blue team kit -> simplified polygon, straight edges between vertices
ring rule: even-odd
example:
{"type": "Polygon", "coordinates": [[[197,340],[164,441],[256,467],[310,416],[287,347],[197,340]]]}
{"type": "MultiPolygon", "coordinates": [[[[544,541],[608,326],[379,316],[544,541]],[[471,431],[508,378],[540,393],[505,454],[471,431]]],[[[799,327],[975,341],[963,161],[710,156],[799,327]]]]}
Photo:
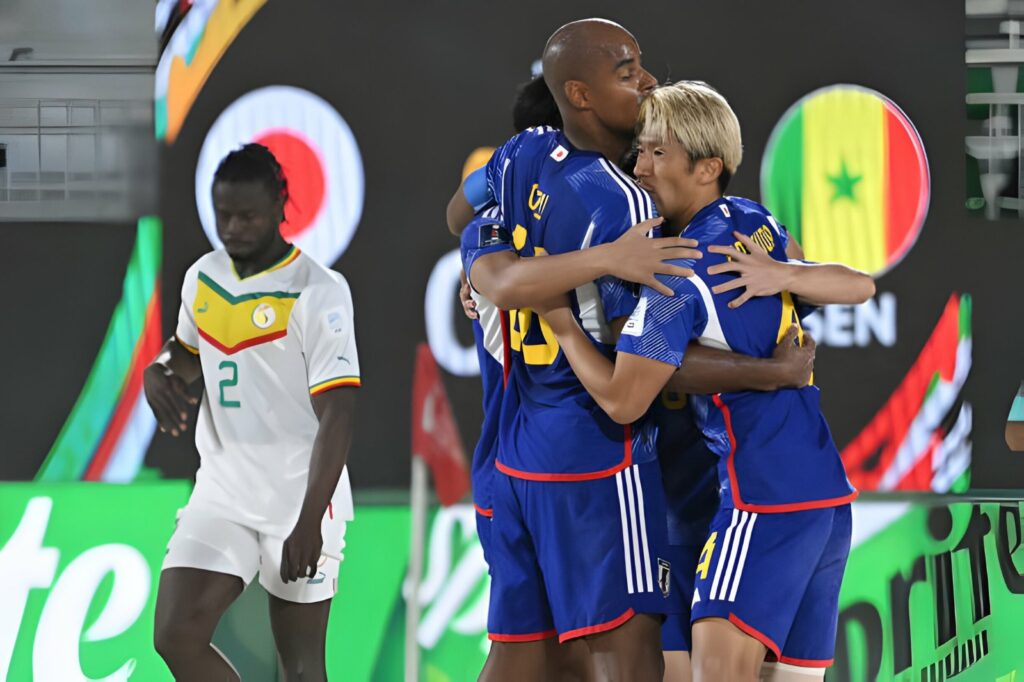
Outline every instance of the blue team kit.
{"type": "MultiPolygon", "coordinates": [[[[818,388],[808,387],[767,392],[748,391],[693,397],[691,403],[710,450],[717,456],[722,498],[698,567],[691,618],[726,617],[763,641],[778,659],[825,666],[831,659],[835,636],[838,590],[850,538],[849,503],[856,497],[820,409],[818,388]],[[792,588],[776,592],[775,585],[792,588]],[[814,606],[800,611],[805,602],[814,606]]],[[[679,366],[691,340],[756,357],[768,358],[790,325],[800,325],[797,310],[788,291],[776,296],[754,298],[735,310],[725,305],[739,293],[714,297],[710,288],[731,278],[728,274],[708,275],[707,268],[723,261],[725,256],[709,253],[699,261],[673,261],[694,269],[695,276],[661,278],[676,294],[670,298],[646,287],[619,339],[618,350],[679,366]]],[[[683,232],[704,247],[714,244],[741,247],[732,233],[739,230],[775,258],[784,261],[788,234],[760,204],[726,196],[701,209],[683,232]]]]}
{"type": "Polygon", "coordinates": [[[671,596],[680,603],[679,613],[668,614],[662,628],[662,646],[665,651],[689,651],[691,647],[689,606],[693,596],[695,570],[701,550],[708,535],[708,529],[719,503],[719,489],[716,468],[717,457],[709,451],[696,424],[687,397],[666,388],[655,400],[650,409],[650,416],[657,428],[657,445],[664,489],[669,547],[666,551],[671,568],[671,596]]]}
{"type": "MultiPolygon", "coordinates": [[[[828,665],[835,637],[838,591],[849,546],[849,503],[855,496],[820,410],[817,387],[767,392],[742,392],[686,398],[663,392],[646,418],[625,428],[609,420],[578,382],[545,322],[530,310],[513,310],[506,320],[511,359],[504,394],[487,393],[485,410],[499,410],[496,468],[490,487],[494,510],[488,552],[493,571],[489,632],[497,641],[527,641],[558,635],[562,640],[611,629],[638,612],[665,613],[664,649],[689,650],[689,624],[683,599],[693,599],[692,618],[723,617],[764,643],[776,659],[799,665],[828,665]],[[774,598],[755,588],[767,584],[783,586],[774,598]]],[[[563,253],[613,240],[654,213],[649,197],[601,155],[575,149],[559,131],[535,128],[514,138],[495,153],[485,170],[487,189],[501,208],[500,216],[477,218],[463,233],[462,254],[467,273],[482,255],[507,250],[527,257],[563,253]]],[[[709,253],[700,261],[676,261],[696,270],[694,278],[662,278],[677,294],[668,298],[646,288],[638,300],[624,284],[608,277],[573,292],[573,311],[597,347],[612,358],[608,320],[630,314],[616,350],[679,365],[690,340],[758,357],[769,357],[789,326],[799,323],[800,310],[788,293],[755,299],[736,310],[725,307],[731,295],[713,297],[710,289],[730,275],[708,276],[706,268],[724,259],[709,253]]],[[[741,231],[778,260],[784,260],[788,234],[762,206],[747,200],[726,196],[701,210],[685,231],[704,247],[713,243],[741,247],[731,232],[741,231]]]]}
{"type": "MultiPolygon", "coordinates": [[[[530,309],[508,311],[510,359],[508,382],[501,401],[496,473],[492,482],[493,514],[489,549],[492,571],[489,635],[497,641],[528,641],[556,635],[563,640],[613,629],[635,614],[672,612],[670,565],[666,557],[666,520],[653,426],[647,419],[625,427],[614,422],[597,405],[577,379],[546,323],[530,309]]],[[[495,151],[486,169],[487,187],[502,211],[500,221],[477,217],[462,234],[462,256],[468,274],[479,257],[499,251],[514,251],[523,257],[564,253],[612,241],[633,225],[653,216],[653,202],[628,176],[598,153],[576,150],[560,131],[537,127],[517,136],[495,151]]],[[[608,320],[628,315],[636,303],[632,289],[613,278],[604,278],[572,292],[573,311],[597,347],[611,358],[614,348],[608,320]]]]}

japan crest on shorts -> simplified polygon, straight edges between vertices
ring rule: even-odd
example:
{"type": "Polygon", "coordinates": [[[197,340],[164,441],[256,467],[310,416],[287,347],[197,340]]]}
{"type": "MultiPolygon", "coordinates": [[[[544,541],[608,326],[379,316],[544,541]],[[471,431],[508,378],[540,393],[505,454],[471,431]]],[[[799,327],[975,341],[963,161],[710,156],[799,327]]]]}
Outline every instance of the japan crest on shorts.
{"type": "Polygon", "coordinates": [[[671,589],[670,577],[671,569],[670,562],[660,558],[658,558],[658,584],[664,597],[668,599],[671,589]]]}

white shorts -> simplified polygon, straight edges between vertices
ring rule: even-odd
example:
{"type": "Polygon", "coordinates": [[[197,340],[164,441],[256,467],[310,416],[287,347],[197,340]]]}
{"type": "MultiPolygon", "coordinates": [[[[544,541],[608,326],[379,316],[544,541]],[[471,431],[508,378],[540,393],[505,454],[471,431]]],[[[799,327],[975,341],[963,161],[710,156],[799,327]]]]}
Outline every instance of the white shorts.
{"type": "Polygon", "coordinates": [[[262,533],[205,509],[188,505],[179,511],[175,530],[169,543],[162,570],[181,567],[199,569],[239,576],[247,586],[258,571],[261,585],[271,594],[287,601],[298,603],[314,603],[332,598],[337,591],[337,582],[347,522],[331,508],[324,518],[321,528],[323,543],[323,551],[316,576],[285,583],[280,578],[280,564],[284,538],[262,533]]]}

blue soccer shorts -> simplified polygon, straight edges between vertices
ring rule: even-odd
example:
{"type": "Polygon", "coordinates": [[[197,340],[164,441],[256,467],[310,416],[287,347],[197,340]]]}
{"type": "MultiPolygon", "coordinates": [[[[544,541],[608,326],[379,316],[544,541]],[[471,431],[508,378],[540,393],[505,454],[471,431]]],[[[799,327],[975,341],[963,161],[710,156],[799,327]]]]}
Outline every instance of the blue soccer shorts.
{"type": "Polygon", "coordinates": [[[492,576],[488,628],[490,640],[504,642],[529,642],[557,636],[562,641],[612,630],[639,613],[664,614],[670,611],[671,565],[665,553],[666,521],[659,465],[654,461],[629,467],[613,475],[598,479],[568,482],[526,480],[499,473],[494,476],[489,556],[492,576]]]}
{"type": "Polygon", "coordinates": [[[832,664],[837,627],[839,594],[851,542],[851,508],[848,504],[839,507],[780,513],[753,513],[730,508],[721,508],[712,521],[708,538],[698,563],[694,598],[691,610],[693,623],[704,618],[723,618],[764,644],[770,652],[768,659],[803,667],[826,667],[832,664]]]}
{"type": "Polygon", "coordinates": [[[667,614],[662,627],[662,647],[664,651],[690,651],[692,647],[690,605],[692,600],[695,580],[695,572],[702,548],[698,545],[670,545],[666,551],[672,567],[670,599],[677,604],[675,610],[679,612],[667,614]]]}
{"type": "Polygon", "coordinates": [[[485,561],[490,565],[490,545],[491,523],[493,509],[484,509],[474,504],[478,538],[480,542],[485,561]]]}

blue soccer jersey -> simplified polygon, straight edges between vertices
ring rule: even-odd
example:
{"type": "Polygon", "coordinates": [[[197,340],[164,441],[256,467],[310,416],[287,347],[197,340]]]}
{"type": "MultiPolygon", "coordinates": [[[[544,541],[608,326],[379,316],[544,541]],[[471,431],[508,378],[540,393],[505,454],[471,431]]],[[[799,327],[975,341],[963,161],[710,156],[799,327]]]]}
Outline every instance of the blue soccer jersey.
{"type": "Polygon", "coordinates": [[[719,489],[716,466],[718,458],[708,449],[686,397],[665,388],[652,404],[649,415],[657,429],[657,447],[665,493],[668,522],[668,542],[673,545],[702,545],[706,538],[708,526],[719,505],[719,489]]]}
{"type": "MultiPolygon", "coordinates": [[[[719,457],[718,472],[723,491],[723,505],[751,512],[780,512],[833,506],[847,503],[856,497],[821,411],[817,386],[767,392],[747,391],[698,397],[693,402],[697,419],[711,450],[719,457]]],[[[776,345],[791,325],[800,325],[792,297],[787,291],[775,296],[754,298],[735,310],[727,306],[740,292],[712,296],[711,288],[732,278],[729,274],[709,275],[706,268],[724,261],[724,256],[708,253],[700,261],[674,261],[692,268],[696,274],[690,278],[662,278],[677,294],[669,298],[646,287],[635,310],[622,331],[617,350],[679,366],[691,338],[704,344],[762,358],[770,357],[776,345]]],[[[715,244],[740,247],[732,231],[744,233],[775,258],[785,260],[787,234],[761,205],[741,198],[724,197],[706,206],[692,220],[683,233],[704,246],[715,244]]]]}
{"type": "MultiPolygon", "coordinates": [[[[478,317],[473,322],[473,330],[481,376],[483,399],[483,419],[480,437],[474,450],[471,469],[474,505],[479,513],[487,517],[491,516],[491,478],[493,474],[498,442],[500,408],[504,386],[504,371],[506,346],[504,313],[491,302],[477,293],[473,292],[478,317]]],[[[497,208],[488,208],[473,223],[474,229],[467,232],[474,232],[480,224],[492,228],[500,227],[496,222],[497,208]]],[[[467,256],[467,249],[462,248],[463,259],[467,256]]]]}
{"type": "MultiPolygon", "coordinates": [[[[654,216],[653,201],[629,177],[599,153],[575,149],[562,132],[544,127],[526,130],[497,149],[487,166],[487,185],[501,209],[502,228],[478,226],[462,236],[467,272],[477,257],[501,249],[516,251],[522,257],[564,253],[615,240],[633,225],[654,216]]],[[[612,420],[600,408],[577,379],[546,322],[529,309],[508,311],[510,357],[507,395],[502,404],[497,468],[508,475],[535,480],[572,481],[610,476],[632,465],[655,459],[654,432],[644,421],[623,427],[612,420]]],[[[572,293],[572,309],[595,345],[610,357],[614,349],[609,320],[630,315],[636,300],[628,286],[607,276],[572,293]]]]}

